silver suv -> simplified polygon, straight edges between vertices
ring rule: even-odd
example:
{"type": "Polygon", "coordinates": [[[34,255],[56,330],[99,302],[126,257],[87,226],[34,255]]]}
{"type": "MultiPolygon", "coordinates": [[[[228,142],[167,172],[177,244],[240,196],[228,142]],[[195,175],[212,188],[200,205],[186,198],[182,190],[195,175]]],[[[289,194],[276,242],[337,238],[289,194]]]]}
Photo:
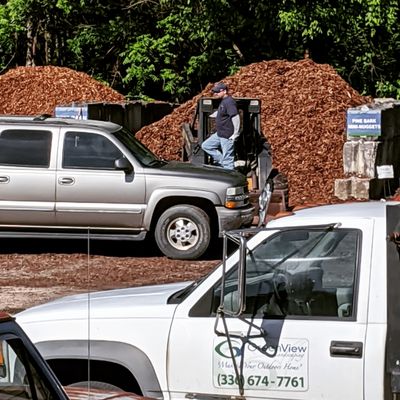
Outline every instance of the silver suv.
{"type": "Polygon", "coordinates": [[[167,257],[179,259],[195,259],[201,256],[209,246],[211,239],[224,231],[250,225],[253,219],[254,209],[249,203],[246,178],[240,173],[210,166],[198,166],[181,162],[167,162],[158,158],[133,136],[131,132],[116,124],[104,121],[60,119],[41,117],[0,117],[0,237],[79,238],[104,239],[143,240],[150,231],[153,235],[159,248],[167,257]]]}

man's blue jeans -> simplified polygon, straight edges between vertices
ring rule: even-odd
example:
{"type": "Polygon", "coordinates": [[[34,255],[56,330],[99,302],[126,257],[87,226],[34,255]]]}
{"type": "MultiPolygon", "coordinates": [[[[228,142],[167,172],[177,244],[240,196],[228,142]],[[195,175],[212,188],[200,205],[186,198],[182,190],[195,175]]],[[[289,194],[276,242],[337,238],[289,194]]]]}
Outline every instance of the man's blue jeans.
{"type": "Polygon", "coordinates": [[[220,165],[224,168],[234,170],[234,141],[230,139],[223,138],[218,136],[216,132],[207,139],[202,143],[202,149],[207,153],[213,158],[214,162],[220,165]]]}

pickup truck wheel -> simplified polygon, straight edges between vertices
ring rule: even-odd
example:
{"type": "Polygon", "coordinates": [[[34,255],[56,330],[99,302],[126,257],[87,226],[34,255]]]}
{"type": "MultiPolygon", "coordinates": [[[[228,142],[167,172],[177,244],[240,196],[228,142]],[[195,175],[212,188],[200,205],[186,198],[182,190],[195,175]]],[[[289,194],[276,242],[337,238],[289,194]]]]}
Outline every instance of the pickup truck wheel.
{"type": "Polygon", "coordinates": [[[155,232],[155,239],[159,248],[167,257],[175,259],[195,259],[201,256],[205,252],[209,245],[211,237],[211,231],[209,217],[203,210],[195,206],[189,205],[182,205],[178,206],[174,206],[166,210],[160,217],[156,225],[155,232]]]}

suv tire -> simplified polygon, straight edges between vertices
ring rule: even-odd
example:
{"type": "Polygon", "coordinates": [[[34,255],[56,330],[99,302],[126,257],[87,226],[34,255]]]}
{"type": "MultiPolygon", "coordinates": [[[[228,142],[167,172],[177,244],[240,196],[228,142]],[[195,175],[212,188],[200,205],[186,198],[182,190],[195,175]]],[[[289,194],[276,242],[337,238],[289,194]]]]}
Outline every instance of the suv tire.
{"type": "Polygon", "coordinates": [[[210,221],[208,215],[201,209],[195,206],[189,205],[180,205],[171,207],[162,213],[158,220],[155,230],[155,240],[161,252],[170,258],[177,259],[195,259],[199,257],[205,252],[209,245],[211,238],[211,234],[210,221]]]}

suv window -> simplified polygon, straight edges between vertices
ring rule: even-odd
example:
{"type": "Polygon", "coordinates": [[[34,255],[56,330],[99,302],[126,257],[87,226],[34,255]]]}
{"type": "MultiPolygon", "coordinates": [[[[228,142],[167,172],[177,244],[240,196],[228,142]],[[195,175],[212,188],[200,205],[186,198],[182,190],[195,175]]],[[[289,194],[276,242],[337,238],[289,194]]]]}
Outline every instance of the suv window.
{"type": "MultiPolygon", "coordinates": [[[[283,231],[268,238],[255,249],[247,255],[246,288],[246,307],[245,314],[253,316],[273,317],[292,316],[325,317],[351,318],[355,316],[354,299],[359,242],[361,233],[357,230],[340,229],[332,230],[314,230],[294,229],[289,231],[283,231]]],[[[237,301],[237,266],[226,277],[224,297],[224,307],[228,309],[234,309],[237,301]]],[[[214,289],[213,304],[214,313],[220,302],[221,292],[221,284],[214,289]]]]}
{"type": "Polygon", "coordinates": [[[64,139],[63,158],[62,168],[96,169],[115,169],[114,162],[123,156],[122,152],[106,137],[98,134],[87,132],[67,132],[64,139]]]}
{"type": "Polygon", "coordinates": [[[46,383],[41,377],[39,373],[29,356],[22,341],[18,338],[16,338],[11,335],[0,338],[0,399],[28,399],[43,400],[52,399],[53,397],[46,385],[46,383]]]}
{"type": "Polygon", "coordinates": [[[0,164],[3,165],[29,167],[41,167],[46,168],[49,166],[52,135],[50,131],[28,130],[18,129],[20,130],[5,130],[0,133],[0,164]]]}

